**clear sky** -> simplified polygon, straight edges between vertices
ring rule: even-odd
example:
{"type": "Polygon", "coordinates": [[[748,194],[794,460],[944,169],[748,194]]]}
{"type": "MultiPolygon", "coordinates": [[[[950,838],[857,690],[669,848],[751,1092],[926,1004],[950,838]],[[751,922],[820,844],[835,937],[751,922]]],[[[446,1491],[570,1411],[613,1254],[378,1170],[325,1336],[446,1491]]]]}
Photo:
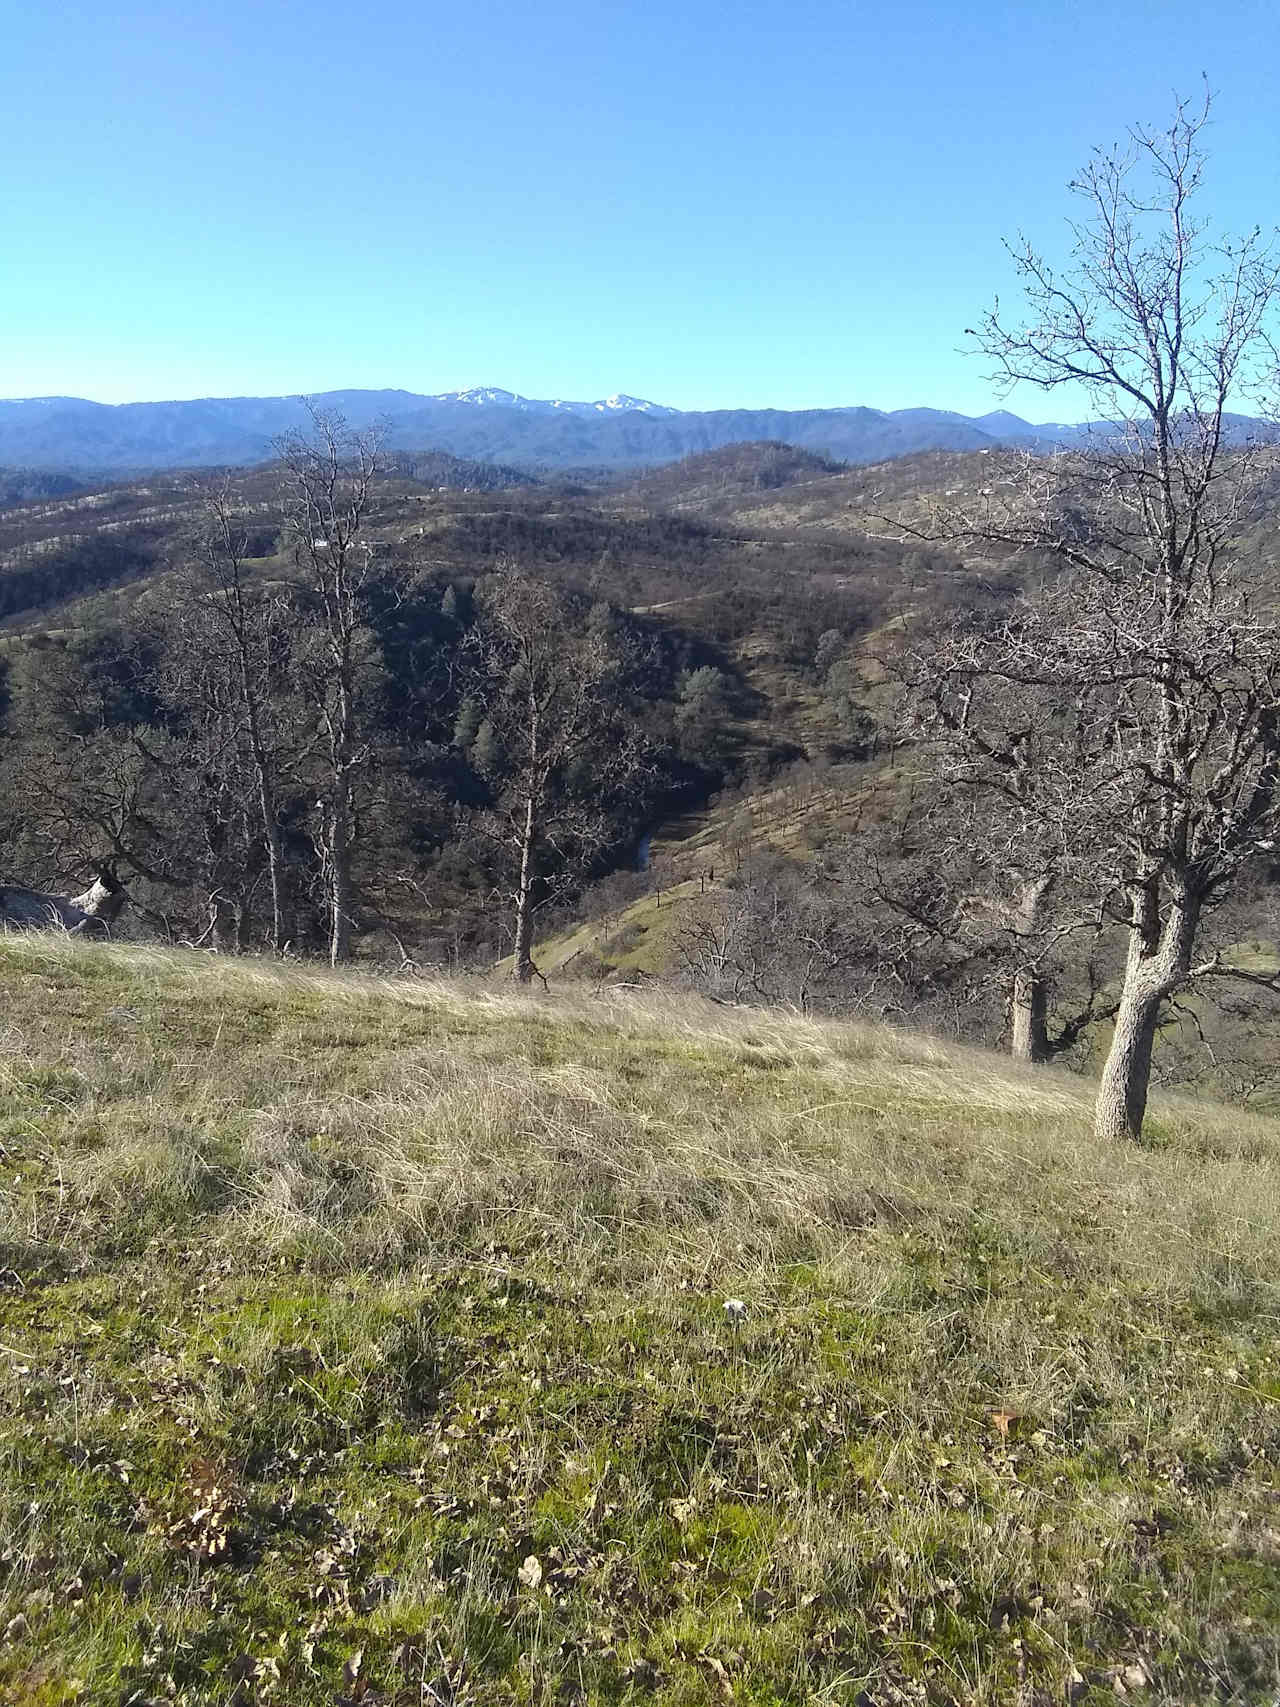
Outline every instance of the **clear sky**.
{"type": "MultiPolygon", "coordinates": [[[[1132,120],[1161,121],[1206,72],[1217,96],[1205,205],[1225,227],[1280,221],[1280,8],[1265,0],[697,0],[381,0],[5,0],[0,91],[0,396],[74,394],[106,401],[387,386],[430,392],[485,382],[536,396],[597,397],[623,390],[684,407],[926,404],[977,413],[998,403],[979,358],[959,355],[964,329],[1008,280],[999,240],[1021,227],[1051,251],[1060,246],[1066,182],[1094,144],[1115,141],[1132,120]]],[[[1039,419],[1071,416],[1070,400],[1020,394],[1010,405],[1039,419]]]]}

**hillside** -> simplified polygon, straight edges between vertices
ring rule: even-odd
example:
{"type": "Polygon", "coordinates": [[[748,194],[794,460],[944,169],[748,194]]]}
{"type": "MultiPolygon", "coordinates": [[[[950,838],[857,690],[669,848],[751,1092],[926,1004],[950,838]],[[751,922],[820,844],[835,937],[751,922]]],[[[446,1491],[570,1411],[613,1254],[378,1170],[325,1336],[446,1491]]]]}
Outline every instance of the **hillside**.
{"type": "Polygon", "coordinates": [[[37,501],[43,498],[64,496],[76,490],[78,483],[72,476],[33,469],[0,467],[0,510],[37,501]]]}
{"type": "MultiPolygon", "coordinates": [[[[457,598],[505,557],[557,587],[577,587],[624,610],[655,665],[649,705],[662,768],[651,792],[629,792],[605,856],[538,914],[537,959],[542,971],[571,980],[694,977],[714,995],[740,993],[703,958],[690,966],[690,940],[732,930],[747,996],[857,1012],[876,980],[871,958],[844,922],[866,914],[842,899],[858,864],[844,843],[907,810],[914,786],[909,767],[893,766],[886,660],[914,617],[1006,608],[1035,567],[896,541],[888,516],[919,522],[927,505],[1016,492],[1017,461],[994,453],[934,453],[848,470],[788,445],[730,446],[625,480],[527,483],[515,471],[439,457],[393,459],[370,516],[369,537],[387,593],[375,630],[383,653],[382,776],[395,809],[375,814],[362,878],[366,900],[357,952],[365,964],[492,967],[510,952],[508,913],[493,904],[495,865],[464,817],[482,794],[457,760],[458,698],[448,694],[462,655],[431,649],[447,589],[457,598]],[[691,731],[679,724],[683,680],[712,671],[710,710],[691,731]],[[815,985],[802,955],[785,971],[790,941],[810,941],[821,976],[815,985]],[[770,935],[757,934],[763,909],[776,919],[770,935]]],[[[210,483],[188,473],[41,498],[0,514],[0,730],[15,781],[0,826],[9,841],[0,876],[75,892],[102,851],[123,846],[131,897],[125,932],[201,942],[214,894],[244,894],[251,942],[264,940],[263,886],[238,856],[197,841],[161,748],[147,736],[144,796],[116,760],[145,720],[166,739],[187,737],[184,708],[155,664],[185,593],[178,575],[210,483]],[[60,779],[46,744],[53,729],[58,751],[84,754],[60,779]],[[104,739],[85,739],[105,715],[104,739]]],[[[1268,993],[1233,992],[1223,1005],[1185,999],[1163,1028],[1157,1058],[1161,1074],[1268,1108],[1277,1102],[1276,1043],[1268,993]]],[[[233,470],[227,488],[249,536],[251,583],[278,596],[296,570],[280,546],[279,470],[233,470]]],[[[1271,967],[1278,940],[1270,874],[1261,869],[1248,904],[1215,939],[1226,958],[1271,967]]],[[[291,797],[297,947],[319,952],[307,814],[316,794],[301,783],[291,797]]],[[[975,962],[972,985],[951,1016],[959,1034],[995,1042],[1004,1023],[1003,993],[975,962]]],[[[1063,971],[1054,1014],[1070,1015],[1077,991],[1114,985],[1120,962],[1104,957],[1063,971]]],[[[1248,544],[1263,565],[1277,555],[1273,494],[1248,544]]],[[[1079,1061],[1094,1059],[1110,1035],[1104,1023],[1079,1045],[1079,1061]]]]}
{"type": "Polygon", "coordinates": [[[885,1031],[645,998],[529,998],[482,985],[344,979],[168,952],[13,939],[0,944],[0,1467],[0,1701],[11,1704],[485,1703],[977,1703],[1271,1701],[1280,1654],[1277,1279],[1280,1263],[1280,1126],[1206,1105],[1160,1101],[1143,1147],[1098,1148],[1080,1082],[885,1031]]]}
{"type": "MultiPolygon", "coordinates": [[[[978,581],[960,560],[889,538],[882,512],[900,508],[909,520],[929,495],[988,481],[995,465],[987,455],[913,457],[867,469],[841,470],[828,459],[775,443],[747,443],[688,458],[625,481],[537,483],[508,468],[431,453],[391,457],[370,524],[379,549],[399,551],[414,572],[471,576],[487,573],[504,554],[535,570],[592,580],[610,598],[667,613],[679,604],[679,622],[732,624],[735,593],[763,594],[779,606],[766,625],[774,635],[796,625],[813,596],[834,597],[873,622],[919,599],[922,571],[933,593],[950,598],[978,581]],[[693,599],[715,599],[717,609],[693,610],[693,599]]],[[[130,599],[168,561],[182,561],[208,492],[224,477],[189,473],[107,484],[24,502],[0,513],[0,621],[23,629],[36,619],[76,623],[86,616],[78,597],[128,587],[130,599]]],[[[278,469],[231,470],[228,490],[262,557],[273,555],[279,521],[278,469]]],[[[95,620],[112,608],[98,604],[95,620]]]]}
{"type": "Polygon", "coordinates": [[[625,483],[620,495],[642,505],[675,510],[700,510],[708,513],[734,508],[754,496],[844,472],[841,464],[823,456],[776,441],[736,443],[657,468],[625,483]]]}

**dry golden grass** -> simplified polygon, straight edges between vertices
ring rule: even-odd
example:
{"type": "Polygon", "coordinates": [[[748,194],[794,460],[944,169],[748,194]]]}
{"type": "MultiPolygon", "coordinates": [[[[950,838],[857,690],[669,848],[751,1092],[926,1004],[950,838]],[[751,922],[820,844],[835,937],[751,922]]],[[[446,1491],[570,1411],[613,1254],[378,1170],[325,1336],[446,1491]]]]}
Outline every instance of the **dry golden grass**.
{"type": "Polygon", "coordinates": [[[0,1462],[0,1702],[268,1700],[462,1701],[1027,1702],[1073,1699],[1268,1700],[1277,1683],[1280,1124],[1195,1102],[1157,1101],[1145,1147],[1101,1148],[1091,1134],[1089,1084],[916,1036],[640,992],[522,994],[499,984],[381,980],[135,948],[13,938],[0,945],[0,1310],[0,1402],[9,1405],[0,1462]],[[341,1673],[359,1647],[367,1693],[341,1673]]]}

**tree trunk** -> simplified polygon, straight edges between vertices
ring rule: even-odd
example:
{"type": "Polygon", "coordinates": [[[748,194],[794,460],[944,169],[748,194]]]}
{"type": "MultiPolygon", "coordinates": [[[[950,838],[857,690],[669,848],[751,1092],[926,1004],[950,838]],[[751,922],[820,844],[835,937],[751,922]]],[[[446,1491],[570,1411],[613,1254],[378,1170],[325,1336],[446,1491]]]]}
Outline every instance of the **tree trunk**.
{"type": "Polygon", "coordinates": [[[272,910],[272,950],[277,954],[282,952],[286,938],[283,886],[283,849],[277,815],[269,761],[263,736],[257,697],[250,674],[246,649],[241,639],[241,687],[256,778],[259,806],[267,848],[272,910]]]}
{"type": "Polygon", "coordinates": [[[351,636],[354,628],[343,604],[333,621],[337,626],[332,630],[335,694],[332,709],[327,715],[332,789],[329,817],[330,964],[335,967],[350,959],[354,894],[352,866],[354,764],[352,759],[353,709],[351,636]]]}
{"type": "Polygon", "coordinates": [[[1141,1136],[1148,1096],[1153,1048],[1164,996],[1163,991],[1144,982],[1134,987],[1126,987],[1116,1019],[1112,1043],[1103,1072],[1096,1105],[1095,1130],[1098,1137],[1105,1139],[1136,1139],[1141,1136]]]}
{"type": "Polygon", "coordinates": [[[283,875],[283,848],[278,825],[274,816],[274,808],[264,800],[262,806],[265,834],[267,843],[272,916],[271,943],[273,952],[278,955],[283,953],[288,937],[285,909],[283,875]]]}
{"type": "Polygon", "coordinates": [[[534,797],[530,795],[526,804],[525,822],[521,840],[521,861],[515,908],[514,979],[521,984],[529,984],[537,973],[532,957],[532,895],[534,879],[534,855],[537,832],[537,817],[534,797]]]}
{"type": "Polygon", "coordinates": [[[238,950],[237,909],[233,901],[220,892],[215,892],[210,899],[212,938],[215,950],[221,954],[234,953],[238,950]]]}
{"type": "Polygon", "coordinates": [[[1200,899],[1186,889],[1172,906],[1156,939],[1155,885],[1147,884],[1134,896],[1128,964],[1112,1042],[1102,1076],[1095,1108],[1095,1132],[1100,1139],[1141,1138],[1147,1103],[1154,1045],[1164,1001],[1187,979],[1200,912],[1200,899]]]}
{"type": "MultiPolygon", "coordinates": [[[[1047,1026],[1048,993],[1046,978],[1037,964],[1019,966],[1014,976],[1011,1001],[1011,1051],[1014,1058],[1038,1064],[1049,1058],[1047,1026]]],[[[1031,939],[1040,928],[1045,900],[1056,882],[1056,874],[1048,871],[1023,887],[1014,918],[1015,932],[1020,939],[1031,939]]]]}
{"type": "Polygon", "coordinates": [[[350,959],[353,895],[351,864],[349,815],[345,798],[345,784],[339,784],[331,811],[328,840],[330,931],[330,964],[335,967],[350,959]]]}
{"type": "Polygon", "coordinates": [[[1019,968],[1014,977],[1012,996],[1012,1019],[1011,1050],[1013,1058],[1037,1064],[1047,1061],[1049,1053],[1047,1030],[1047,993],[1044,979],[1037,971],[1019,968]]]}

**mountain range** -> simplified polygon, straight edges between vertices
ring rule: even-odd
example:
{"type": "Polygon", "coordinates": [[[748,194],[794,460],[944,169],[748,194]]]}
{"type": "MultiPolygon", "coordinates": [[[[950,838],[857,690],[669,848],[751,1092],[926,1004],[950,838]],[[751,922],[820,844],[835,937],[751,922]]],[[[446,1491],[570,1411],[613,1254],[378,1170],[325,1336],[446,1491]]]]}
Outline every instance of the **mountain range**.
{"type": "MultiPolygon", "coordinates": [[[[569,468],[637,468],[664,463],[733,443],[766,440],[794,445],[851,463],[871,463],[926,450],[962,451],[1016,445],[1047,450],[1097,431],[1099,424],[1032,424],[1002,409],[974,417],[928,407],[885,411],[859,406],[798,410],[764,408],[686,411],[624,394],[593,401],[531,399],[497,387],[479,387],[428,396],[401,390],[338,390],[315,395],[316,405],[341,413],[354,428],[386,420],[390,446],[407,451],[441,450],[462,457],[540,471],[569,468]]],[[[0,401],[0,466],[124,476],[171,468],[253,464],[271,459],[276,436],[308,423],[301,397],[241,397],[106,405],[78,398],[54,396],[0,401]]],[[[1241,416],[1231,418],[1238,436],[1261,424],[1241,416]]]]}

